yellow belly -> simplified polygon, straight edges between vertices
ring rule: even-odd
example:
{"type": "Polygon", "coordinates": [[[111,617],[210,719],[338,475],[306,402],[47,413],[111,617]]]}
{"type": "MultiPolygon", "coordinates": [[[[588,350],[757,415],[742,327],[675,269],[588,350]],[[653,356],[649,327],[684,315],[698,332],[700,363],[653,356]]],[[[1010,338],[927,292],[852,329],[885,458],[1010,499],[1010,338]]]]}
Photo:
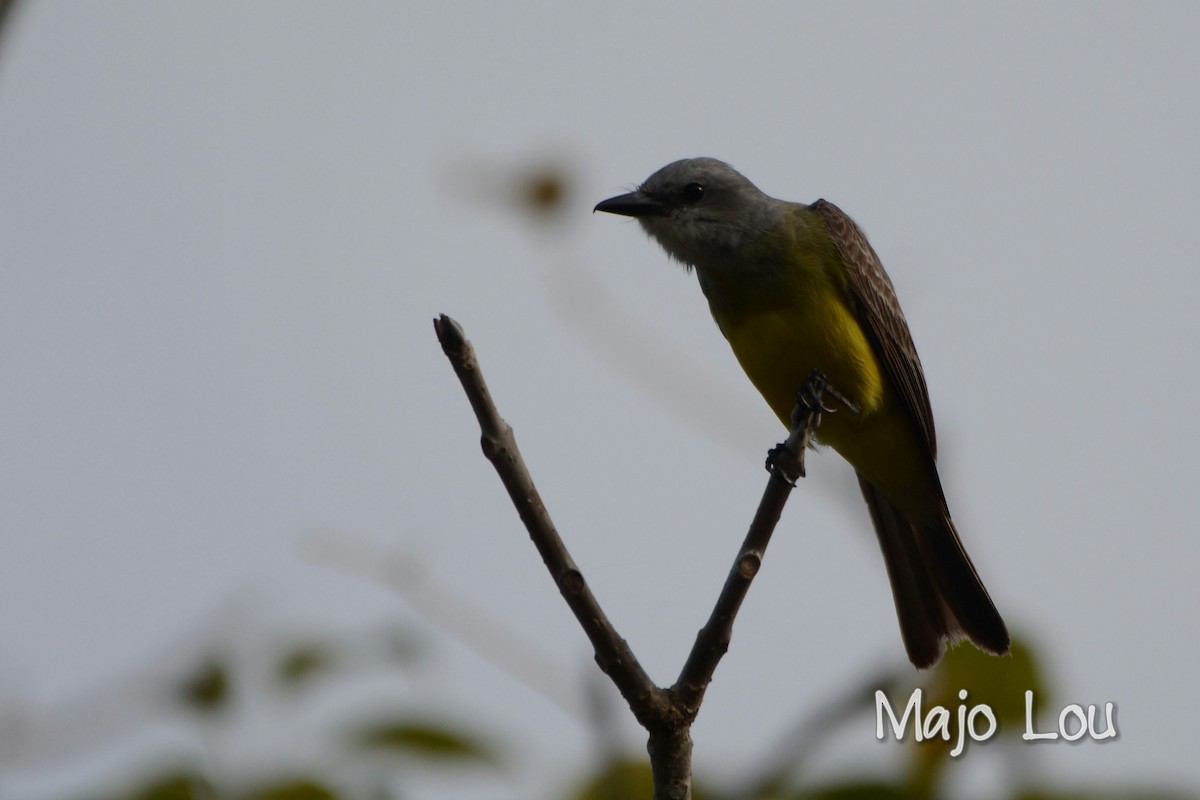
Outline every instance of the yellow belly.
{"type": "Polygon", "coordinates": [[[823,416],[815,438],[839,452],[857,471],[881,489],[898,508],[926,509],[937,486],[914,423],[909,419],[860,325],[833,285],[795,295],[788,302],[760,311],[727,315],[713,313],[745,372],[781,421],[789,427],[798,389],[814,368],[825,374],[831,385],[861,408],[859,415],[827,402],[838,411],[823,416]]]}

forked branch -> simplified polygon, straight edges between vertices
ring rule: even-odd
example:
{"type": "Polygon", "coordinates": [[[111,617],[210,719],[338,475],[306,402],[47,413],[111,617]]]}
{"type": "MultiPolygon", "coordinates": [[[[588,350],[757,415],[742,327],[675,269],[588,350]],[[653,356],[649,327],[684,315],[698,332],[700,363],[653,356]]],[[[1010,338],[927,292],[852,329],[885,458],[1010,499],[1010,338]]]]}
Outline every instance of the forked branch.
{"type": "Polygon", "coordinates": [[[659,800],[688,800],[691,796],[691,727],[718,663],[728,649],[736,614],[761,564],[763,555],[796,478],[803,474],[803,448],[819,420],[822,383],[815,389],[815,403],[801,402],[794,417],[794,428],[787,442],[773,450],[768,465],[771,476],[750,528],[706,625],[700,631],[675,685],[668,689],[656,686],[601,609],[553,524],[519,452],[512,430],[499,414],[488,391],[473,350],[459,325],[443,314],[433,322],[437,336],[471,404],[481,428],[483,452],[497,472],[559,590],[591,642],[598,665],[610,677],[649,736],[648,748],[652,768],[655,797],[659,800]]]}

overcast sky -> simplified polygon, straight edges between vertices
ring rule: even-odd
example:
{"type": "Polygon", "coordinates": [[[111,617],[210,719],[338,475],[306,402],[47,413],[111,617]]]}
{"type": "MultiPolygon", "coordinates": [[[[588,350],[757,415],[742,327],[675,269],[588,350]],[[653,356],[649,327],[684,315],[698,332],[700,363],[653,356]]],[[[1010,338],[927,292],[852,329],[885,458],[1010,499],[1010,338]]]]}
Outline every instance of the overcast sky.
{"type": "MultiPolygon", "coordinates": [[[[761,457],[782,433],[721,340],[697,285],[630,222],[589,211],[675,158],[708,155],[728,161],[777,198],[834,201],[863,226],[895,282],[924,363],[938,425],[942,476],[963,539],[1011,629],[1041,649],[1059,703],[1118,703],[1121,738],[1116,744],[1044,747],[1029,755],[1044,773],[1091,783],[1148,778],[1196,787],[1197,505],[1200,192],[1200,12],[1194,4],[762,4],[704,8],[694,4],[27,3],[0,42],[0,716],[60,709],[233,616],[339,632],[397,619],[427,628],[439,663],[410,702],[482,719],[509,738],[521,766],[476,796],[547,797],[592,751],[587,728],[429,623],[388,590],[325,562],[399,548],[427,572],[429,590],[477,607],[543,653],[541,682],[580,707],[591,655],[479,449],[477,427],[429,324],[442,311],[461,321],[562,534],[605,608],[658,683],[671,683],[718,590],[765,483],[761,457]],[[515,199],[524,175],[561,169],[568,193],[553,219],[537,219],[515,199]]],[[[825,451],[791,500],[694,731],[698,769],[711,775],[751,768],[783,731],[854,677],[904,658],[882,561],[849,468],[825,451]]],[[[47,765],[30,754],[10,758],[5,797],[44,797],[47,765]]],[[[842,744],[887,766],[869,719],[842,744]]],[[[985,750],[963,771],[1001,775],[985,750]]],[[[627,722],[623,738],[637,752],[641,734],[627,722]]]]}

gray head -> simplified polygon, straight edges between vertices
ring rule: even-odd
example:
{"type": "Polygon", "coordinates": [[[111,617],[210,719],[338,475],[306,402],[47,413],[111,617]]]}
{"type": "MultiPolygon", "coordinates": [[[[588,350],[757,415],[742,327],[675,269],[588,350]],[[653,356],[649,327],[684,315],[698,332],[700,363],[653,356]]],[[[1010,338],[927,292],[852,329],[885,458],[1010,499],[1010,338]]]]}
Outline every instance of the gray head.
{"type": "Polygon", "coordinates": [[[594,209],[635,217],[647,232],[662,245],[669,255],[688,265],[703,268],[708,264],[723,262],[742,251],[779,222],[786,204],[766,195],[728,164],[712,158],[695,158],[673,162],[651,175],[636,191],[602,201],[594,209]]]}

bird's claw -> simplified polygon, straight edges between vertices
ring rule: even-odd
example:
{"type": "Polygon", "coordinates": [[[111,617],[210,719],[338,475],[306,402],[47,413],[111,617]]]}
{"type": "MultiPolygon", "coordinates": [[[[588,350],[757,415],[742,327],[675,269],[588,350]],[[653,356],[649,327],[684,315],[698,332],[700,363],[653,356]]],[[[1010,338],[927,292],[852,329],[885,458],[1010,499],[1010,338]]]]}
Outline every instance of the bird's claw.
{"type": "Polygon", "coordinates": [[[797,403],[791,415],[792,426],[788,439],[775,447],[769,452],[766,464],[768,471],[795,486],[796,480],[805,476],[804,453],[821,421],[821,413],[834,413],[837,409],[832,405],[826,405],[825,396],[829,397],[854,414],[860,413],[860,408],[830,384],[826,376],[818,370],[813,370],[796,393],[797,403]]]}
{"type": "Polygon", "coordinates": [[[853,414],[860,414],[860,408],[828,382],[828,378],[819,370],[814,369],[809,375],[798,391],[796,397],[798,407],[819,416],[821,412],[832,413],[837,410],[834,406],[825,404],[825,396],[830,397],[853,414]]]}

